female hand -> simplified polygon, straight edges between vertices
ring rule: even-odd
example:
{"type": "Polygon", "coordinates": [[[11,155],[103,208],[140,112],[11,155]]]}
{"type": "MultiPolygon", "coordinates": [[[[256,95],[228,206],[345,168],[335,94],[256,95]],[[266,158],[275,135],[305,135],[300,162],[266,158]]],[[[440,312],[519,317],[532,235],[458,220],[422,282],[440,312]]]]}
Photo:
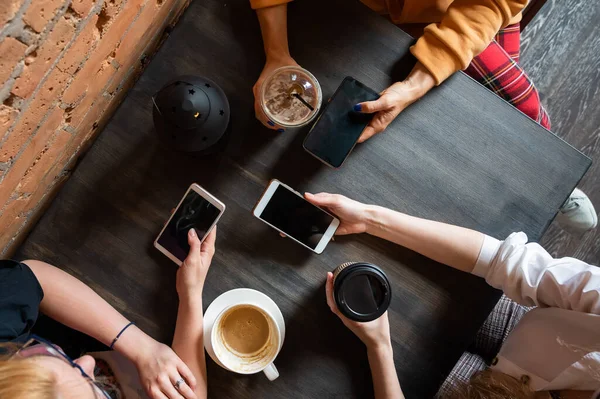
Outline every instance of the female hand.
{"type": "Polygon", "coordinates": [[[190,246],[189,254],[177,272],[176,287],[180,299],[201,298],[204,284],[215,250],[215,246],[217,229],[215,225],[202,244],[193,227],[188,231],[188,242],[190,246]]]}
{"type": "Polygon", "coordinates": [[[337,216],[340,220],[340,225],[336,231],[336,235],[342,235],[367,232],[367,214],[368,206],[362,203],[350,199],[344,196],[336,194],[322,193],[315,194],[305,193],[306,200],[315,205],[337,216]]]}
{"type": "Polygon", "coordinates": [[[278,58],[268,58],[262,71],[257,81],[253,87],[253,91],[255,99],[254,106],[256,118],[265,126],[270,129],[276,130],[279,132],[284,132],[285,128],[273,122],[267,117],[262,108],[260,98],[260,92],[261,86],[265,79],[275,70],[284,66],[299,66],[291,56],[287,55],[288,56],[282,56],[278,58]]]}
{"type": "Polygon", "coordinates": [[[196,385],[196,380],[188,367],[175,353],[171,348],[148,337],[150,339],[141,346],[143,350],[135,361],[136,367],[140,376],[140,380],[147,394],[154,399],[162,399],[166,398],[173,399],[196,399],[194,392],[196,385]],[[175,384],[181,379],[185,380],[175,389],[175,384]]]}
{"type": "Polygon", "coordinates": [[[340,318],[345,326],[349,329],[366,345],[368,349],[374,349],[380,346],[391,346],[391,340],[389,322],[387,311],[377,319],[369,322],[359,322],[353,321],[345,317],[339,310],[333,296],[333,273],[327,272],[326,291],[327,303],[329,306],[330,310],[340,318]]]}
{"type": "Polygon", "coordinates": [[[364,113],[376,113],[359,138],[358,142],[361,143],[386,129],[389,124],[407,107],[420,98],[435,86],[435,79],[427,69],[419,62],[415,66],[406,80],[394,84],[382,92],[378,100],[359,103],[354,106],[354,110],[364,113]]]}

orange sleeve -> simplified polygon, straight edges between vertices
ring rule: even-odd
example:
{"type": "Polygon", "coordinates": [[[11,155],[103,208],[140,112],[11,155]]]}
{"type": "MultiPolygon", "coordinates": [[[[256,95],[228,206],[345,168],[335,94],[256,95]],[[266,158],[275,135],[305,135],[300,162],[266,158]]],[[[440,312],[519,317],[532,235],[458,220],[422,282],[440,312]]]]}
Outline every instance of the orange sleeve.
{"type": "Polygon", "coordinates": [[[263,8],[285,4],[293,0],[250,0],[250,2],[252,9],[258,9],[263,8]]]}
{"type": "Polygon", "coordinates": [[[512,19],[519,14],[529,0],[454,0],[439,23],[432,23],[425,28],[424,33],[410,49],[412,54],[433,74],[438,85],[455,72],[466,68],[474,57],[480,53],[487,47],[501,27],[507,26],[512,19]]]}

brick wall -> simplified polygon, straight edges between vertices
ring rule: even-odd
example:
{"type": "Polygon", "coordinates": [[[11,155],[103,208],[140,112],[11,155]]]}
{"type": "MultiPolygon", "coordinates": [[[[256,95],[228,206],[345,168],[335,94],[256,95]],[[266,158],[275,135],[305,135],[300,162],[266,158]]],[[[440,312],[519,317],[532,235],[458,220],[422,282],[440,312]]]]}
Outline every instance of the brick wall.
{"type": "Polygon", "coordinates": [[[86,150],[139,74],[146,60],[190,0],[0,0],[0,128],[0,257],[10,256],[51,200],[60,186],[68,177],[77,160],[86,150]]]}

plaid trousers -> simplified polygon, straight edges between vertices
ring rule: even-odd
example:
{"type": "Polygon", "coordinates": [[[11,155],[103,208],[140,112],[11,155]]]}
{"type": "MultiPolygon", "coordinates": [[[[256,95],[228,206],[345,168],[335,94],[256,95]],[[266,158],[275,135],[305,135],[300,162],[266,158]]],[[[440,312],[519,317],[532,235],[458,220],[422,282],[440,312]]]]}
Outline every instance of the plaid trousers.
{"type": "Polygon", "coordinates": [[[505,340],[525,313],[530,309],[518,304],[507,297],[503,295],[478,332],[471,346],[463,354],[442,385],[437,393],[437,397],[442,398],[450,393],[455,383],[460,381],[464,382],[468,381],[475,372],[486,369],[491,363],[498,353],[505,340]]]}
{"type": "Polygon", "coordinates": [[[464,72],[544,127],[550,130],[550,119],[545,109],[541,103],[539,93],[528,76],[519,65],[520,47],[520,24],[518,23],[506,27],[500,30],[495,38],[483,52],[474,58],[469,66],[464,72]]]}

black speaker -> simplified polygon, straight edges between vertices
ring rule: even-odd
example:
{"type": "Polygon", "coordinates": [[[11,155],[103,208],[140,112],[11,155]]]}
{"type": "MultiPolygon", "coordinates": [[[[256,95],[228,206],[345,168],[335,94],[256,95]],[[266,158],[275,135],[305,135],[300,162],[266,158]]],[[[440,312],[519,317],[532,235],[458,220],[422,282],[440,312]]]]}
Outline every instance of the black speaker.
{"type": "Polygon", "coordinates": [[[179,151],[192,152],[209,152],[219,141],[228,130],[230,119],[230,107],[224,91],[214,82],[204,77],[185,75],[177,78],[169,82],[152,97],[153,103],[153,119],[156,130],[162,142],[179,151]]]}

